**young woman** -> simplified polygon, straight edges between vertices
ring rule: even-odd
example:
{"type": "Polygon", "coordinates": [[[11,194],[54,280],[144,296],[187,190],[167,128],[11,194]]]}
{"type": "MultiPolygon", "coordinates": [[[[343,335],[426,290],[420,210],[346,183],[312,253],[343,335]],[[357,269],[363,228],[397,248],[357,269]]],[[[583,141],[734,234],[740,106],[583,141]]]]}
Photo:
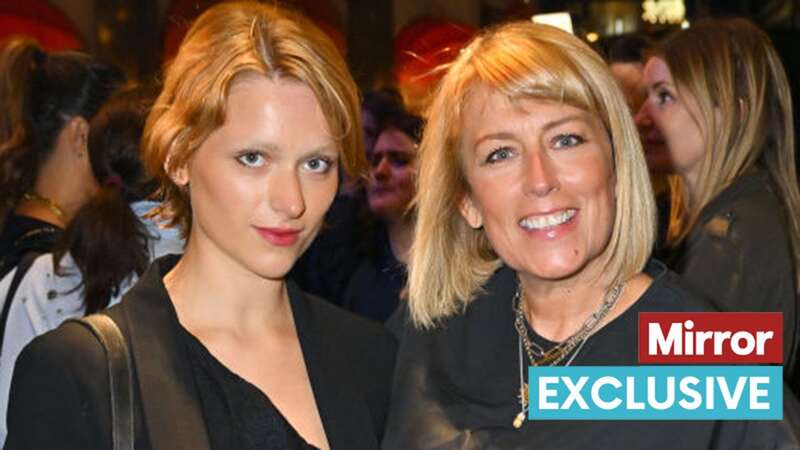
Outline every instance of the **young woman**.
{"type": "MultiPolygon", "coordinates": [[[[337,165],[356,175],[363,164],[356,88],[336,47],[309,21],[271,5],[253,3],[222,3],[206,11],[192,26],[165,77],[164,88],[147,121],[143,143],[145,167],[160,178],[165,204],[162,212],[188,236],[184,256],[156,260],[118,306],[106,313],[119,325],[128,342],[134,364],[136,449],[205,449],[308,448],[378,449],[384,423],[396,344],[384,329],[304,294],[284,276],[315,237],[338,186],[337,165]]],[[[19,356],[12,384],[6,449],[108,449],[111,443],[110,410],[105,355],[94,337],[81,327],[70,323],[33,341],[19,356]]]]}

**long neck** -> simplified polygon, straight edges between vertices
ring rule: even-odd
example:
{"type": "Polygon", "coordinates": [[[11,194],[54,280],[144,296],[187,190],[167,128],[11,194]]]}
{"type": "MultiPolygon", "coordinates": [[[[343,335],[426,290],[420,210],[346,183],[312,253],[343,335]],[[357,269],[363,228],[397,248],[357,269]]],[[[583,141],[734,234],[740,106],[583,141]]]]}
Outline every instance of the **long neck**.
{"type": "Polygon", "coordinates": [[[271,279],[262,277],[246,268],[242,263],[208,242],[201,244],[191,236],[183,256],[175,268],[164,277],[164,281],[182,324],[189,329],[210,329],[244,335],[261,333],[265,328],[282,327],[292,322],[287,290],[284,279],[271,279]]]}

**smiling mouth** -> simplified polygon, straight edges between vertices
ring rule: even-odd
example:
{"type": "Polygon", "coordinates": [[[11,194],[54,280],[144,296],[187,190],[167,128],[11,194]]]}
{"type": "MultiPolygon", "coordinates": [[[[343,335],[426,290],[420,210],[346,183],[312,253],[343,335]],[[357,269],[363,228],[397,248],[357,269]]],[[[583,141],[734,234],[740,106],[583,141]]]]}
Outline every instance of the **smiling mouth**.
{"type": "Polygon", "coordinates": [[[573,208],[569,208],[560,211],[545,215],[541,215],[533,216],[522,219],[519,223],[522,228],[528,230],[542,230],[558,226],[564,224],[574,217],[578,210],[573,208]]]}

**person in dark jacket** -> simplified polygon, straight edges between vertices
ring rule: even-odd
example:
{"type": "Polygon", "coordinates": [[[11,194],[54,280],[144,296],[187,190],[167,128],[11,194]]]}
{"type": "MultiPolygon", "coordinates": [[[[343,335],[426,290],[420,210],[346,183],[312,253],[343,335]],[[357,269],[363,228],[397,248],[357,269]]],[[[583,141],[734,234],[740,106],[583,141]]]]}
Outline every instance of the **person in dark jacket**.
{"type": "MultiPolygon", "coordinates": [[[[334,44],[308,20],[273,5],[235,2],[215,5],[194,22],[165,76],[164,87],[147,120],[142,144],[144,167],[160,181],[164,215],[188,237],[184,255],[157,259],[120,303],[106,312],[122,329],[133,359],[135,439],[137,449],[378,449],[386,418],[396,342],[383,328],[303,293],[285,275],[316,235],[338,187],[337,167],[340,163],[353,178],[364,168],[356,86],[334,44]]],[[[19,356],[11,386],[6,449],[111,449],[110,402],[103,349],[89,331],[73,323],[36,338],[19,356]]]]}
{"type": "Polygon", "coordinates": [[[680,183],[672,193],[672,206],[666,243],[673,248],[670,265],[687,280],[692,289],[708,298],[716,308],[725,311],[774,311],[783,313],[785,376],[796,392],[800,392],[800,374],[798,370],[799,323],[798,306],[798,278],[800,274],[800,196],[794,162],[794,134],[790,92],[785,72],[778,55],[766,34],[744,19],[698,21],[667,39],[647,62],[645,74],[649,97],[638,114],[639,124],[653,126],[664,138],[680,183]]]}
{"type": "Polygon", "coordinates": [[[363,316],[384,322],[393,314],[399,304],[406,279],[405,265],[412,240],[415,215],[410,205],[415,193],[416,171],[416,155],[422,123],[420,118],[406,112],[399,103],[392,113],[383,118],[374,147],[366,151],[369,164],[369,175],[366,182],[366,204],[369,214],[362,239],[357,248],[358,263],[346,286],[343,305],[349,310],[363,316]]]}

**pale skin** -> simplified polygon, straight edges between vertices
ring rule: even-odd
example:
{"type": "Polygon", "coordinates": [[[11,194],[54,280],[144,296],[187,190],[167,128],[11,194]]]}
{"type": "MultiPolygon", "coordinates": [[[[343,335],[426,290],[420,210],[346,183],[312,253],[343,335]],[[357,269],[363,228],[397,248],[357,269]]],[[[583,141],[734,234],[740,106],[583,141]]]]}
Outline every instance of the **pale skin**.
{"type": "Polygon", "coordinates": [[[692,203],[698,191],[701,167],[705,152],[705,132],[697,118],[701,116],[695,99],[687,93],[679,95],[677,86],[665,61],[658,57],[652,57],[647,62],[644,73],[644,81],[647,87],[648,96],[636,116],[637,123],[643,128],[651,128],[657,132],[668,149],[675,172],[681,176],[688,186],[689,202],[692,203]]]}
{"type": "Polygon", "coordinates": [[[184,255],[174,269],[163,278],[182,325],[201,341],[222,364],[264,392],[289,423],[310,444],[326,450],[329,446],[315,399],[293,317],[284,277],[317,233],[338,186],[336,171],[338,152],[313,92],[303,84],[288,80],[273,80],[257,74],[247,74],[234,81],[228,98],[225,124],[213,132],[192,157],[188,165],[172,175],[177,184],[190,186],[193,211],[192,229],[184,255]],[[277,245],[258,234],[257,227],[299,230],[297,241],[288,245],[277,245]]]}
{"type": "Polygon", "coordinates": [[[33,187],[32,191],[54,202],[64,214],[62,218],[41,201],[21,199],[14,211],[18,214],[47,222],[64,229],[77,212],[99,188],[98,184],[92,172],[88,154],[87,141],[90,126],[83,117],[74,117],[69,120],[58,134],[51,154],[41,167],[33,187]]]}
{"type": "MultiPolygon", "coordinates": [[[[610,142],[600,120],[591,114],[571,106],[548,101],[534,100],[511,101],[500,93],[481,85],[468,98],[464,112],[461,153],[465,175],[470,189],[461,205],[462,216],[474,229],[483,227],[494,249],[503,261],[517,272],[524,291],[524,309],[530,325],[542,336],[559,343],[574,334],[589,316],[598,310],[609,287],[601,268],[613,224],[615,180],[612,167],[610,142]],[[573,218],[561,225],[532,232],[520,225],[529,218],[537,219],[575,210],[573,218]]],[[[628,280],[616,306],[596,329],[600,328],[629,308],[653,282],[646,274],[638,273],[628,280]]]]}

